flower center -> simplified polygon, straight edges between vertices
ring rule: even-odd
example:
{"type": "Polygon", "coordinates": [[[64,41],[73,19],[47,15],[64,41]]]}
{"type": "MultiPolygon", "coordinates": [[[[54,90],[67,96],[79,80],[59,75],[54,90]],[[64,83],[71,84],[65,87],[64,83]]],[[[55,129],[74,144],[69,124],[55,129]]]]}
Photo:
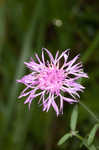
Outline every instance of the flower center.
{"type": "Polygon", "coordinates": [[[65,78],[64,71],[61,69],[56,69],[58,68],[51,66],[53,67],[47,67],[41,72],[40,72],[38,80],[39,80],[39,88],[43,90],[47,90],[51,92],[52,93],[54,93],[58,95],[60,91],[60,89],[63,83],[63,81],[65,78]]]}

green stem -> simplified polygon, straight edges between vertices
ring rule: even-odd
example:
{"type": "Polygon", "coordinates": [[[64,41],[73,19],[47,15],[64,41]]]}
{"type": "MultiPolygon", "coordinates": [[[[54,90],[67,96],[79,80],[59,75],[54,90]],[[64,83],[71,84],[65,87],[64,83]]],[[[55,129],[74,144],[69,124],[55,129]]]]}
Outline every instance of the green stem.
{"type": "Polygon", "coordinates": [[[95,121],[99,123],[99,119],[95,114],[94,112],[90,110],[90,108],[86,106],[83,102],[80,101],[79,104],[90,114],[95,121]]]}
{"type": "Polygon", "coordinates": [[[77,134],[75,134],[75,138],[76,137],[81,141],[82,141],[85,146],[89,149],[89,148],[83,137],[77,134]]]}
{"type": "Polygon", "coordinates": [[[77,134],[74,135],[80,140],[83,141],[85,139],[83,137],[77,134]]]}
{"type": "Polygon", "coordinates": [[[96,37],[95,37],[93,42],[92,43],[90,47],[89,46],[82,58],[82,60],[85,64],[87,62],[85,61],[89,61],[87,60],[91,58],[90,57],[93,53],[94,51],[97,47],[99,43],[99,31],[96,35],[96,37]]]}

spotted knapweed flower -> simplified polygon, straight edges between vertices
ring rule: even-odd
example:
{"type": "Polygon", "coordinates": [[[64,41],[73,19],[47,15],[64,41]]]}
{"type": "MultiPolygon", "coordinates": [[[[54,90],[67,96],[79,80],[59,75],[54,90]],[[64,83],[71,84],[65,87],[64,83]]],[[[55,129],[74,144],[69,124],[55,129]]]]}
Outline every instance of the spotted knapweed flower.
{"type": "Polygon", "coordinates": [[[78,55],[72,59],[73,60],[68,61],[69,53],[70,49],[63,51],[59,57],[59,52],[58,50],[54,59],[53,55],[47,49],[43,48],[42,51],[42,59],[41,61],[37,54],[35,54],[36,60],[37,58],[38,63],[36,62],[31,58],[30,62],[24,62],[25,65],[32,71],[30,74],[26,75],[19,80],[16,81],[22,83],[27,87],[21,92],[19,98],[25,97],[23,96],[28,96],[24,103],[24,104],[28,103],[30,108],[31,103],[36,97],[40,96],[39,102],[42,102],[43,107],[43,111],[47,111],[48,113],[49,108],[52,106],[56,112],[57,116],[61,113],[63,113],[63,102],[65,101],[71,104],[71,103],[78,102],[78,98],[80,97],[78,93],[80,91],[82,92],[84,88],[82,85],[77,82],[77,80],[83,77],[87,78],[88,77],[86,73],[83,72],[82,63],[80,62],[76,63],[79,57],[79,55],[78,55]],[[49,58],[49,60],[45,61],[44,56],[44,52],[46,52],[48,54],[49,58]],[[62,61],[62,57],[63,59],[65,61],[62,61]],[[67,97],[66,95],[67,93],[67,97]],[[59,96],[59,100],[58,98],[59,96]]]}

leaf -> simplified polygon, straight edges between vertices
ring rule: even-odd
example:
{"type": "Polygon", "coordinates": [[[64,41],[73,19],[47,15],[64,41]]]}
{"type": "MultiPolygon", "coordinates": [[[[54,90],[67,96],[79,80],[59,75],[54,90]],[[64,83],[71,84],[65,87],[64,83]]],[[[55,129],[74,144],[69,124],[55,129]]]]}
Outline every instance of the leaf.
{"type": "Polygon", "coordinates": [[[71,116],[71,120],[70,125],[71,130],[75,131],[76,129],[77,120],[78,116],[78,105],[76,104],[73,109],[71,116]]]}
{"type": "Polygon", "coordinates": [[[96,150],[96,148],[93,144],[89,149],[90,150],[96,150]]]}
{"type": "Polygon", "coordinates": [[[96,147],[93,145],[89,146],[87,140],[87,139],[82,137],[77,134],[74,135],[78,138],[78,139],[82,141],[80,145],[80,149],[83,145],[89,150],[96,150],[96,147]]]}
{"type": "Polygon", "coordinates": [[[99,124],[96,124],[91,131],[88,138],[88,145],[91,145],[94,139],[96,132],[99,127],[99,124]]]}
{"type": "Polygon", "coordinates": [[[72,138],[72,134],[70,133],[65,134],[60,140],[59,139],[58,145],[60,145],[67,141],[71,136],[72,138]]]}
{"type": "Polygon", "coordinates": [[[83,145],[88,148],[87,143],[87,139],[83,139],[80,145],[80,149],[83,145]]]}

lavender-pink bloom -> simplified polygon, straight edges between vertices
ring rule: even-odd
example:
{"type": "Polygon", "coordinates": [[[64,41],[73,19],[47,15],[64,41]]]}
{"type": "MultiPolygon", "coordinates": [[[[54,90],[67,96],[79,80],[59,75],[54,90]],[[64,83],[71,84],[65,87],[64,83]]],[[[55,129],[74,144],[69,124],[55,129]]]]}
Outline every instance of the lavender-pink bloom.
{"type": "Polygon", "coordinates": [[[53,55],[47,49],[43,48],[42,51],[42,62],[39,58],[37,54],[35,56],[38,62],[37,64],[31,57],[31,61],[29,63],[25,62],[25,64],[31,71],[32,69],[32,73],[23,77],[19,80],[16,81],[22,83],[27,87],[22,91],[22,92],[19,97],[20,98],[26,96],[28,96],[24,103],[24,104],[29,103],[29,107],[30,107],[32,100],[38,96],[40,96],[40,98],[39,102],[42,102],[43,107],[43,111],[47,111],[48,113],[49,108],[52,106],[56,112],[57,116],[61,113],[63,113],[63,102],[65,101],[69,103],[78,102],[77,97],[79,98],[80,97],[78,93],[80,91],[82,92],[84,88],[82,85],[77,82],[78,79],[83,77],[87,78],[88,77],[86,73],[84,73],[82,68],[82,64],[81,62],[77,63],[75,63],[79,57],[79,55],[78,55],[71,60],[67,62],[69,54],[69,50],[65,50],[59,57],[59,52],[58,50],[54,59],[53,55]],[[48,54],[50,61],[45,61],[44,56],[44,50],[48,54]],[[60,99],[60,104],[59,109],[57,103],[58,99],[55,98],[59,97],[60,99]],[[71,97],[64,97],[66,96],[62,94],[64,93],[68,93],[71,97]],[[60,65],[62,57],[64,60],[63,65],[60,65]]]}

